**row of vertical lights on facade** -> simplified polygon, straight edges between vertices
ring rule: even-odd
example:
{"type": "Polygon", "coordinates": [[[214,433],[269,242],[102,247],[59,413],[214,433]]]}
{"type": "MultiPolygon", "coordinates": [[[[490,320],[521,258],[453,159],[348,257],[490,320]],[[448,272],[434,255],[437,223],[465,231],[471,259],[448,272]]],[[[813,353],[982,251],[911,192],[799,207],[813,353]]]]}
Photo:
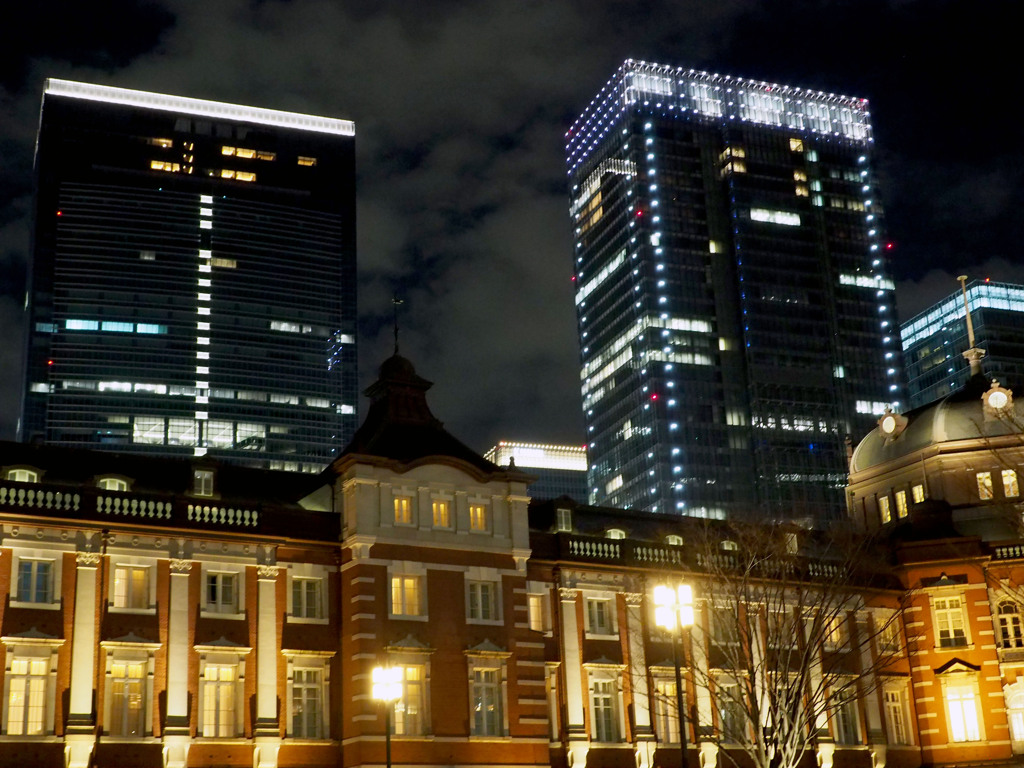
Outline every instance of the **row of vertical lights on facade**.
{"type": "MultiPolygon", "coordinates": [[[[196,402],[195,418],[199,429],[199,422],[204,422],[208,419],[209,387],[209,352],[211,325],[210,320],[211,311],[210,304],[212,289],[212,251],[208,248],[199,248],[198,252],[197,301],[196,402]]],[[[200,194],[199,223],[200,230],[212,230],[213,220],[213,196],[200,194]]],[[[194,450],[196,457],[207,454],[205,435],[197,435],[197,446],[194,450]]]]}

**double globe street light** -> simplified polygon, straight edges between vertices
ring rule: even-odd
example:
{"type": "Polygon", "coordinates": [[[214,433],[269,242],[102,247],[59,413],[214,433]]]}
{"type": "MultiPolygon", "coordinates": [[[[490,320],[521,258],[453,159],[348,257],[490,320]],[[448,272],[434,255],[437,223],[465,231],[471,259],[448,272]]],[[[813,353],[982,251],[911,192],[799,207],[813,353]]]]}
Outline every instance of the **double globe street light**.
{"type": "Polygon", "coordinates": [[[654,587],[655,625],[672,633],[672,647],[675,676],[675,688],[681,756],[681,765],[685,768],[687,743],[684,703],[679,645],[685,628],[693,625],[694,613],[692,589],[689,584],[681,584],[674,588],[664,585],[654,587]]]}
{"type": "Polygon", "coordinates": [[[391,732],[392,728],[391,721],[394,702],[402,697],[402,667],[375,667],[372,671],[372,698],[384,703],[385,714],[386,744],[386,767],[391,768],[391,732]]]}

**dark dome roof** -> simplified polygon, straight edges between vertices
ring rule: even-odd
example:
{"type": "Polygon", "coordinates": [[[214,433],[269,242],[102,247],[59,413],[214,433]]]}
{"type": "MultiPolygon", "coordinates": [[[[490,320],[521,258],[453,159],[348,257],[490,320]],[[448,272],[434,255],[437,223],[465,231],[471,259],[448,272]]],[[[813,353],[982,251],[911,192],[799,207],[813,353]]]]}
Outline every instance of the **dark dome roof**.
{"type": "Polygon", "coordinates": [[[851,473],[859,472],[915,453],[937,444],[982,438],[989,438],[1020,433],[1024,420],[1024,402],[1013,401],[1013,406],[1005,416],[995,417],[985,412],[983,396],[993,385],[992,381],[980,374],[974,376],[961,388],[941,399],[906,413],[907,426],[896,438],[890,439],[877,426],[859,443],[853,454],[850,467],[851,473]]]}

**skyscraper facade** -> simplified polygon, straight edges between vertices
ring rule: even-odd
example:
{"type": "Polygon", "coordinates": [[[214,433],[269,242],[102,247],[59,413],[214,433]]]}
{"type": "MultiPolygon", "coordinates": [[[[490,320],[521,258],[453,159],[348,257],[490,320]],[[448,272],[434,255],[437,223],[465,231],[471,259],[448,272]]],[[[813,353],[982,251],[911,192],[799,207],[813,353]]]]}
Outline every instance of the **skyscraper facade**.
{"type": "Polygon", "coordinates": [[[280,469],[320,470],[352,435],[356,419],[354,125],[349,121],[52,79],[45,87],[36,155],[36,199],[22,439],[148,453],[215,456],[280,469]]]}
{"type": "Polygon", "coordinates": [[[499,442],[484,454],[486,459],[502,467],[512,464],[534,478],[527,489],[533,499],[552,499],[564,496],[583,503],[588,497],[587,484],[587,460],[586,447],[578,445],[558,445],[504,441],[499,442]]]}
{"type": "Polygon", "coordinates": [[[581,384],[588,435],[590,496],[594,503],[708,517],[751,514],[819,516],[841,513],[847,436],[856,441],[874,427],[879,413],[904,400],[900,346],[882,217],[872,166],[872,132],[866,100],[628,59],[569,129],[566,150],[575,241],[574,274],[581,355],[581,384]]]}
{"type": "MultiPolygon", "coordinates": [[[[963,291],[958,291],[913,317],[901,326],[901,331],[910,407],[917,407],[931,402],[952,392],[965,384],[971,376],[970,366],[963,353],[970,348],[963,291]]],[[[970,310],[976,346],[986,353],[981,360],[982,373],[997,377],[1010,386],[1024,382],[1024,286],[975,280],[965,284],[967,304],[970,310]]]]}

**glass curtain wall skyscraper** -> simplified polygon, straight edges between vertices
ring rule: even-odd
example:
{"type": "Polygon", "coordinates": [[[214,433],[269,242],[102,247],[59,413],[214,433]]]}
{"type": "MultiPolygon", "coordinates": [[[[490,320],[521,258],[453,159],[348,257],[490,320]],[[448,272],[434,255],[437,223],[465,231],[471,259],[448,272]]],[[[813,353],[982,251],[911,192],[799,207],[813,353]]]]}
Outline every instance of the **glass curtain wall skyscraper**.
{"type": "Polygon", "coordinates": [[[36,152],[36,199],[22,439],[136,452],[219,457],[277,468],[319,470],[353,434],[356,420],[354,126],[349,121],[52,79],[45,87],[36,152]]]}
{"type": "Polygon", "coordinates": [[[855,442],[871,429],[887,406],[899,407],[904,397],[899,337],[882,217],[872,165],[872,133],[866,100],[686,69],[627,60],[568,131],[566,149],[575,242],[574,274],[581,355],[581,383],[588,437],[591,502],[706,517],[761,515],[819,518],[842,514],[847,435],[855,442]]]}
{"type": "MultiPolygon", "coordinates": [[[[911,408],[924,405],[948,394],[964,385],[970,377],[970,366],[964,355],[969,345],[963,292],[956,292],[913,317],[901,326],[904,353],[911,408]]],[[[974,280],[966,283],[965,290],[975,336],[975,346],[983,349],[985,354],[981,361],[982,373],[999,378],[1007,386],[1019,386],[1024,380],[1024,286],[983,280],[974,280]]]]}

